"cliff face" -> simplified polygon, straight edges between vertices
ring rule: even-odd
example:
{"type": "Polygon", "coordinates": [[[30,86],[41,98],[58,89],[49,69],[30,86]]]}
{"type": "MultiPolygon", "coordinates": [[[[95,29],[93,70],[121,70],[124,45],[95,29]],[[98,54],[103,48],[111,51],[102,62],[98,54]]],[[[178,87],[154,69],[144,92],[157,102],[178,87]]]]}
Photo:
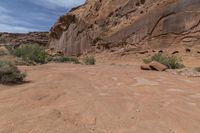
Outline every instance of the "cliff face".
{"type": "Polygon", "coordinates": [[[48,32],[31,32],[26,34],[24,33],[0,33],[0,45],[13,45],[17,46],[24,43],[37,43],[41,45],[46,46],[48,42],[48,32]]]}
{"type": "Polygon", "coordinates": [[[67,55],[79,55],[83,53],[91,51],[100,52],[104,50],[116,51],[121,50],[127,51],[151,48],[166,48],[171,46],[175,47],[191,47],[200,45],[200,4],[199,0],[87,0],[85,4],[79,7],[73,9],[68,13],[60,17],[51,29],[50,36],[49,47],[59,51],[63,51],[67,55]]]}

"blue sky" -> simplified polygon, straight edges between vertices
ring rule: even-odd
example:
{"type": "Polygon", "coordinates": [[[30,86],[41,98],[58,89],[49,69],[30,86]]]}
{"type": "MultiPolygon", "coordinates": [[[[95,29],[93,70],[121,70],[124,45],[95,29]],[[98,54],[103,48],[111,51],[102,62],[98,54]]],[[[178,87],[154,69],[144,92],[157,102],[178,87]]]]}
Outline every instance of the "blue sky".
{"type": "Polygon", "coordinates": [[[16,32],[21,33],[35,31],[48,31],[53,24],[57,19],[60,16],[65,13],[71,8],[78,5],[83,4],[85,0],[0,0],[0,32],[16,32]]]}

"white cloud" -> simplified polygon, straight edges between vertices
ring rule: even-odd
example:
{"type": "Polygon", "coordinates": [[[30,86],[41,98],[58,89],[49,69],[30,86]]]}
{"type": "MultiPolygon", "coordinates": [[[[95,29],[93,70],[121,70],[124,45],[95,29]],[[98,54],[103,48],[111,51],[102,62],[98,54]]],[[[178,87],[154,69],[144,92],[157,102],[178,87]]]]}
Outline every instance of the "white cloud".
{"type": "Polygon", "coordinates": [[[31,23],[24,21],[21,19],[17,19],[9,15],[11,14],[8,14],[12,12],[0,6],[0,24],[5,25],[12,24],[13,25],[17,25],[21,24],[26,25],[33,26],[31,23]]]}
{"type": "Polygon", "coordinates": [[[36,1],[31,1],[34,2],[36,4],[37,4],[44,7],[54,9],[52,8],[58,7],[62,7],[71,8],[82,4],[86,1],[84,0],[40,0],[36,1]]]}
{"type": "Polygon", "coordinates": [[[39,31],[37,29],[33,29],[19,26],[13,26],[4,24],[0,24],[0,32],[4,32],[17,33],[15,32],[20,33],[25,33],[33,31],[39,31]]]}
{"type": "Polygon", "coordinates": [[[51,3],[56,5],[61,6],[69,7],[76,6],[83,3],[85,0],[42,0],[42,1],[51,3]]]}
{"type": "Polygon", "coordinates": [[[11,14],[11,11],[6,9],[5,8],[0,6],[0,32],[13,32],[13,33],[15,32],[24,33],[32,31],[36,31],[37,29],[30,28],[26,27],[27,25],[30,26],[34,26],[31,23],[24,21],[20,19],[17,19],[9,15],[10,12],[11,14]],[[20,26],[20,25],[24,25],[24,26],[20,26]]]}
{"type": "Polygon", "coordinates": [[[13,0],[14,3],[17,3],[18,7],[16,8],[17,7],[12,8],[13,4],[8,3],[4,5],[5,4],[1,4],[2,3],[5,3],[0,0],[0,26],[0,32],[18,32],[23,33],[33,31],[39,31],[44,30],[42,31],[49,30],[50,25],[57,19],[55,18],[71,8],[82,4],[86,1],[84,0],[13,0]],[[24,8],[22,10],[21,7],[26,6],[27,3],[27,7],[31,9],[24,8]],[[36,8],[41,8],[41,10],[39,9],[36,8]]]}
{"type": "Polygon", "coordinates": [[[10,11],[9,10],[5,8],[0,6],[0,11],[1,15],[3,13],[9,13],[10,11]]]}
{"type": "Polygon", "coordinates": [[[0,24],[17,24],[15,25],[21,24],[26,25],[33,26],[33,24],[19,19],[17,19],[6,14],[1,14],[0,16],[1,20],[0,18],[0,24]]]}

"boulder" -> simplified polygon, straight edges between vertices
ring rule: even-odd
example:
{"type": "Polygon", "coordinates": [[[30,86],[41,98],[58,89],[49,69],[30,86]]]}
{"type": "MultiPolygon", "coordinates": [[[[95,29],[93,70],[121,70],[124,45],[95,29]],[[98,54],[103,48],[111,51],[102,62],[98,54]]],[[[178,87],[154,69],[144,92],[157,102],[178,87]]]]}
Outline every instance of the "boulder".
{"type": "Polygon", "coordinates": [[[149,64],[144,64],[143,65],[142,64],[140,68],[142,69],[140,70],[151,70],[151,68],[149,64]]]}
{"type": "Polygon", "coordinates": [[[156,61],[152,61],[149,65],[152,70],[161,71],[165,71],[168,67],[156,61]]]}

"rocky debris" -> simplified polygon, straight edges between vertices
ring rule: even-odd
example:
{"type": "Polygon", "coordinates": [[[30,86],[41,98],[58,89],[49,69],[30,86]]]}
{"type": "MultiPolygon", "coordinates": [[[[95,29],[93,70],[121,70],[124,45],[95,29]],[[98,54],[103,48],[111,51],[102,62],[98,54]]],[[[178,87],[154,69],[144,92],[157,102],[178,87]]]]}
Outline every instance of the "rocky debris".
{"type": "Polygon", "coordinates": [[[189,77],[200,77],[200,72],[195,71],[194,68],[185,68],[181,69],[173,69],[175,70],[171,69],[168,69],[167,72],[169,72],[173,74],[178,75],[189,77]]]}
{"type": "Polygon", "coordinates": [[[49,54],[47,55],[54,56],[64,56],[64,53],[61,51],[56,51],[52,48],[53,49],[46,49],[45,52],[49,54]]]}
{"type": "Polygon", "coordinates": [[[8,45],[19,46],[20,44],[27,43],[36,43],[40,45],[46,46],[48,42],[48,32],[32,32],[28,33],[0,33],[0,45],[8,45]]]}
{"type": "Polygon", "coordinates": [[[151,68],[149,64],[142,64],[141,67],[142,70],[151,70],[151,68]]]}
{"type": "Polygon", "coordinates": [[[180,51],[176,51],[172,52],[172,54],[178,54],[179,52],[180,51]]]}
{"type": "Polygon", "coordinates": [[[141,65],[141,69],[144,70],[150,70],[161,71],[165,71],[168,67],[156,61],[152,61],[151,63],[147,64],[145,64],[141,65]]]}
{"type": "Polygon", "coordinates": [[[67,55],[78,55],[89,52],[101,52],[113,49],[117,50],[126,49],[126,51],[136,50],[141,51],[142,49],[155,48],[159,48],[190,47],[195,47],[200,44],[200,4],[199,0],[87,0],[85,4],[74,9],[59,18],[50,31],[50,35],[49,48],[54,48],[59,51],[63,51],[67,55]]]}

